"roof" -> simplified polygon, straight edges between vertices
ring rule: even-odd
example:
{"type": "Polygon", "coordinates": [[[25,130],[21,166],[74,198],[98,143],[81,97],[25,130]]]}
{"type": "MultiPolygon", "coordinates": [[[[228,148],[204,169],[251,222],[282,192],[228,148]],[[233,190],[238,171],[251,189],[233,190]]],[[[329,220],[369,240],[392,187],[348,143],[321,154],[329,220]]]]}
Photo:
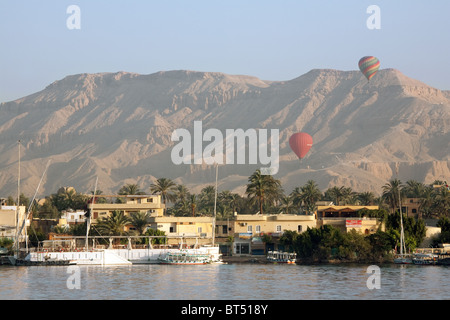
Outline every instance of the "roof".
{"type": "Polygon", "coordinates": [[[372,210],[378,210],[379,208],[379,206],[318,206],[318,211],[358,211],[363,209],[372,210]]]}

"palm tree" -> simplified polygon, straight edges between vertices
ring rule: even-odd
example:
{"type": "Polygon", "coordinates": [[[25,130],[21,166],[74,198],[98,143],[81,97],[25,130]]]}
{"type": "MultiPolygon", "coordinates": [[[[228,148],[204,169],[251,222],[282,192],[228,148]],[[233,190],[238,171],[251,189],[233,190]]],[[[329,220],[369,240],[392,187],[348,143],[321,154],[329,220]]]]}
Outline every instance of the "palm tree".
{"type": "Polygon", "coordinates": [[[121,195],[140,195],[145,193],[141,191],[139,186],[136,184],[127,184],[121,187],[123,188],[120,189],[118,194],[121,195]]]}
{"type": "Polygon", "coordinates": [[[189,195],[189,191],[186,186],[185,186],[181,184],[176,186],[175,195],[175,201],[182,201],[188,199],[189,195]]]}
{"type": "Polygon", "coordinates": [[[333,199],[334,204],[338,206],[340,205],[340,202],[343,196],[343,191],[344,187],[343,186],[339,187],[335,186],[326,191],[325,194],[331,198],[332,201],[333,199]]]}
{"type": "Polygon", "coordinates": [[[96,228],[102,235],[109,236],[120,236],[126,234],[124,229],[126,225],[130,223],[129,217],[126,217],[122,211],[118,211],[116,210],[111,213],[108,217],[102,218],[99,221],[96,226],[96,228]]]}
{"type": "Polygon", "coordinates": [[[197,199],[195,194],[191,194],[189,198],[189,202],[191,210],[192,216],[195,217],[195,213],[197,205],[197,199]]]}
{"type": "Polygon", "coordinates": [[[176,196],[174,193],[174,191],[175,193],[177,188],[175,183],[170,179],[164,178],[161,178],[157,179],[156,183],[151,185],[150,189],[153,194],[160,194],[164,204],[165,208],[164,207],[164,212],[166,212],[166,203],[167,201],[171,201],[171,202],[176,200],[176,196]]]}
{"type": "MultiPolygon", "coordinates": [[[[126,184],[120,188],[118,194],[121,195],[140,195],[144,194],[144,192],[140,190],[140,189],[139,185],[135,184],[126,184]]],[[[122,198],[118,197],[117,199],[116,197],[116,203],[124,203],[124,198],[122,198]]]]}
{"type": "Polygon", "coordinates": [[[357,201],[357,193],[352,190],[352,188],[348,187],[344,187],[342,190],[342,198],[345,205],[354,205],[357,201]]]}
{"type": "Polygon", "coordinates": [[[309,179],[305,185],[299,189],[295,188],[292,194],[294,204],[298,205],[303,204],[305,210],[310,214],[315,211],[316,207],[316,202],[320,200],[322,194],[315,181],[309,179]]]}
{"type": "Polygon", "coordinates": [[[258,169],[248,178],[249,184],[247,184],[246,193],[249,199],[253,202],[258,202],[259,206],[259,210],[260,214],[263,214],[263,205],[267,203],[272,203],[281,198],[283,192],[280,181],[274,178],[270,175],[262,175],[259,169],[258,169]]]}
{"type": "Polygon", "coordinates": [[[212,216],[214,211],[215,193],[215,186],[209,185],[211,186],[207,186],[202,189],[200,194],[198,197],[199,210],[198,211],[202,214],[208,216],[212,216]]]}
{"type": "Polygon", "coordinates": [[[359,193],[357,197],[361,205],[366,206],[372,205],[375,201],[375,195],[372,193],[374,192],[362,192],[364,193],[359,193]]]}
{"type": "Polygon", "coordinates": [[[400,201],[402,184],[400,180],[398,179],[393,179],[382,187],[383,191],[382,196],[392,209],[393,214],[398,207],[400,201]]]}
{"type": "Polygon", "coordinates": [[[415,180],[408,180],[402,190],[407,197],[410,198],[421,198],[426,188],[425,184],[422,183],[415,180]]]}
{"type": "MultiPolygon", "coordinates": [[[[95,203],[103,204],[108,202],[107,201],[106,198],[101,196],[103,193],[103,191],[101,190],[96,190],[95,193],[95,203]]],[[[94,191],[89,192],[93,195],[94,195],[94,191]]]]}
{"type": "Polygon", "coordinates": [[[285,196],[280,199],[280,207],[279,205],[280,210],[286,214],[290,214],[290,213],[294,212],[295,208],[292,197],[290,196],[285,196]]]}
{"type": "Polygon", "coordinates": [[[427,217],[431,217],[432,215],[433,210],[432,209],[434,201],[434,191],[432,186],[428,187],[425,187],[425,188],[419,201],[419,218],[420,220],[423,216],[427,217]]]}
{"type": "Polygon", "coordinates": [[[440,217],[448,216],[450,213],[450,192],[444,187],[440,187],[436,192],[434,199],[434,208],[433,208],[436,214],[440,217]]]}
{"type": "Polygon", "coordinates": [[[151,217],[150,213],[146,212],[133,212],[131,213],[130,214],[130,223],[135,227],[138,234],[140,236],[144,233],[145,229],[149,222],[150,217],[151,217]]]}

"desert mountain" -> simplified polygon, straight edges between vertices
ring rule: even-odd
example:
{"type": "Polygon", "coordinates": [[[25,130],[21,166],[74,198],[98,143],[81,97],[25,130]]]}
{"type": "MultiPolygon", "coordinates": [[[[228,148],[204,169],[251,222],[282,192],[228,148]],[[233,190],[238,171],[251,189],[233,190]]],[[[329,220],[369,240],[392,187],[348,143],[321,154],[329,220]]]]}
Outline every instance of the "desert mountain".
{"type": "MultiPolygon", "coordinates": [[[[214,128],[224,131],[228,129],[280,129],[280,167],[275,177],[281,180],[287,193],[311,179],[315,180],[323,190],[335,185],[349,186],[355,190],[380,192],[381,186],[396,176],[396,166],[402,181],[413,179],[428,183],[437,179],[450,181],[450,92],[436,89],[406,76],[394,68],[379,71],[369,84],[360,71],[315,70],[289,81],[264,81],[254,77],[205,72],[173,71],[144,75],[123,72],[73,75],[51,84],[44,90],[20,99],[0,104],[0,197],[17,194],[18,148],[17,140],[21,139],[21,189],[28,197],[33,195],[48,161],[52,160],[39,191],[40,196],[56,192],[62,186],[74,186],[78,191],[87,193],[94,189],[95,177],[99,179],[99,188],[105,193],[116,193],[121,186],[127,183],[138,183],[146,193],[156,178],[165,177],[187,185],[194,193],[215,182],[215,170],[209,165],[175,165],[171,160],[171,151],[176,143],[171,141],[172,131],[183,127],[193,133],[194,121],[202,121],[203,129],[214,128]],[[295,132],[307,132],[314,138],[314,146],[301,163],[289,147],[288,138],[295,132]]],[[[243,193],[248,177],[261,165],[221,165],[219,172],[219,191],[227,189],[243,193]]]]}

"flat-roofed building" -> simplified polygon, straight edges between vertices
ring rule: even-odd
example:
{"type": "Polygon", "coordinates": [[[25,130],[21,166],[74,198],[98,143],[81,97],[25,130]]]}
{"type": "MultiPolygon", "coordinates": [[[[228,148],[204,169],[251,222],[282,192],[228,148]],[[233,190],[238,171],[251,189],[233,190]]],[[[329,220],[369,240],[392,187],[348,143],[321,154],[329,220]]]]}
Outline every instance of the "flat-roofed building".
{"type": "MultiPolygon", "coordinates": [[[[123,212],[125,216],[129,217],[132,212],[142,212],[149,213],[153,217],[158,217],[163,216],[165,207],[161,200],[161,195],[118,195],[114,197],[125,199],[125,203],[93,203],[88,204],[88,209],[92,211],[91,223],[96,224],[99,219],[108,217],[115,211],[123,212]]],[[[103,195],[98,197],[104,197],[103,195]]]]}
{"type": "Polygon", "coordinates": [[[262,239],[264,235],[270,236],[274,240],[274,244],[278,243],[278,240],[286,230],[294,231],[301,233],[309,228],[316,228],[316,220],[314,215],[299,215],[289,214],[267,215],[244,215],[240,214],[234,216],[232,220],[217,221],[216,226],[216,241],[223,244],[233,236],[232,254],[239,255],[261,255],[265,254],[265,244],[262,239]]]}
{"type": "Polygon", "coordinates": [[[317,226],[320,227],[324,225],[331,225],[339,229],[344,232],[348,232],[353,229],[364,234],[373,234],[379,229],[384,230],[384,226],[379,219],[370,217],[362,216],[360,211],[373,210],[378,210],[379,206],[318,206],[317,213],[317,226]]]}
{"type": "MultiPolygon", "coordinates": [[[[17,206],[10,206],[2,205],[0,208],[0,237],[15,239],[17,226],[21,226],[25,218],[25,214],[26,208],[25,206],[19,206],[19,210],[17,212],[17,206]]],[[[25,222],[25,227],[22,231],[22,237],[25,237],[26,232],[25,228],[29,226],[29,222],[27,219],[25,222]]],[[[21,241],[26,239],[23,238],[21,241]]]]}

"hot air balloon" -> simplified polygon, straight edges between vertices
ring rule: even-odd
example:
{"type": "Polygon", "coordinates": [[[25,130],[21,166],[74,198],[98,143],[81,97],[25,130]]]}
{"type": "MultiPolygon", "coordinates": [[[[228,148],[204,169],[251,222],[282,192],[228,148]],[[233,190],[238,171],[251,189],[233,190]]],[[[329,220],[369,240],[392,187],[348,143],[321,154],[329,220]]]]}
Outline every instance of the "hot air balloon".
{"type": "Polygon", "coordinates": [[[380,61],[375,57],[371,56],[368,56],[361,58],[359,62],[359,67],[361,71],[369,81],[376,74],[379,69],[380,65],[380,61]]]}
{"type": "Polygon", "coordinates": [[[305,133],[295,133],[290,137],[289,142],[290,146],[293,151],[298,157],[300,159],[304,158],[311,148],[313,144],[313,140],[311,136],[309,134],[305,133]]]}

